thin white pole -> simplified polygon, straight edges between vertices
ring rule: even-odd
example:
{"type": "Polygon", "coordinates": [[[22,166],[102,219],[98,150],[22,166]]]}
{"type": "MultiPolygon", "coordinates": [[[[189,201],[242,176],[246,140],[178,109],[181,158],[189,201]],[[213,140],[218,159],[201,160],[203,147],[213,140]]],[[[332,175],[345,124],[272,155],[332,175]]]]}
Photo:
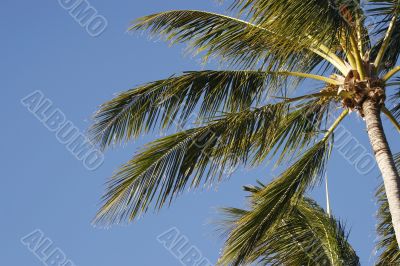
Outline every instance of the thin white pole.
{"type": "Polygon", "coordinates": [[[326,211],[329,217],[331,217],[330,199],[329,197],[328,180],[328,176],[326,173],[325,178],[325,182],[326,198],[326,211]]]}

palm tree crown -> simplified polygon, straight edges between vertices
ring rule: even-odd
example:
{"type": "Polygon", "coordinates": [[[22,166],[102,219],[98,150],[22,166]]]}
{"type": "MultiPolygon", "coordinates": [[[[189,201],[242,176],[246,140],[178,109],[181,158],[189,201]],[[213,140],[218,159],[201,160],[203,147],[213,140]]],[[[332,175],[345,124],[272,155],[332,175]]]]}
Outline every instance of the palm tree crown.
{"type": "Polygon", "coordinates": [[[199,126],[186,129],[151,142],[119,169],[109,181],[103,204],[95,219],[96,223],[107,225],[132,220],[146,212],[150,208],[160,208],[170,203],[186,189],[206,186],[223,180],[225,170],[241,165],[257,166],[269,158],[275,158],[278,165],[289,165],[271,184],[245,188],[251,193],[249,210],[226,209],[228,236],[220,264],[239,264],[257,261],[269,265],[312,265],[316,263],[338,265],[359,265],[358,258],[348,243],[344,227],[304,194],[323,178],[334,140],[333,132],[351,110],[365,117],[369,137],[385,182],[377,195],[381,204],[379,233],[382,237],[377,247],[383,250],[379,264],[400,262],[400,255],[395,235],[400,236],[400,179],[394,163],[400,159],[392,155],[383,131],[380,114],[384,113],[400,132],[400,80],[395,78],[400,69],[396,64],[400,51],[400,1],[369,0],[366,5],[356,0],[284,0],[232,0],[230,11],[236,13],[235,17],[195,10],[178,10],[159,13],[137,19],[128,30],[132,31],[143,30],[174,43],[188,43],[189,49],[205,59],[218,58],[228,70],[190,71],[161,80],[148,83],[122,93],[100,106],[90,130],[91,139],[104,149],[135,138],[154,129],[187,124],[195,110],[198,114],[196,119],[199,126]],[[321,86],[304,95],[296,95],[302,82],[307,79],[318,81],[321,86]],[[392,101],[395,107],[390,110],[384,106],[387,101],[392,101]]]}

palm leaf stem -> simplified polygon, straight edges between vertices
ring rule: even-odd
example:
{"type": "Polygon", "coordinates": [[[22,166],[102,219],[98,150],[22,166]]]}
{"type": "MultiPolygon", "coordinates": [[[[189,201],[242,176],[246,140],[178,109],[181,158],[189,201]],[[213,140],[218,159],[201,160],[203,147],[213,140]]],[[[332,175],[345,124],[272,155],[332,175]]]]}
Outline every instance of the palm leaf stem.
{"type": "Polygon", "coordinates": [[[295,72],[283,71],[279,71],[277,72],[270,72],[270,74],[285,75],[290,76],[294,76],[298,77],[314,79],[315,80],[323,81],[330,84],[335,85],[340,85],[343,83],[339,81],[334,79],[318,75],[305,73],[301,72],[295,72]]]}
{"type": "Polygon", "coordinates": [[[398,72],[400,71],[400,66],[397,66],[393,68],[383,77],[384,82],[385,81],[389,80],[393,75],[394,75],[398,72]]]}
{"type": "Polygon", "coordinates": [[[384,38],[383,42],[377,55],[375,59],[375,60],[374,64],[377,69],[379,69],[379,66],[386,51],[391,39],[391,37],[395,28],[395,24],[397,19],[397,15],[394,15],[392,18],[387,31],[384,38]]]}
{"type": "Polygon", "coordinates": [[[308,49],[321,57],[330,63],[338,69],[343,75],[347,75],[347,74],[349,70],[344,63],[343,60],[338,61],[329,56],[329,54],[324,52],[321,52],[320,50],[312,48],[310,48],[308,49]]]}
{"type": "Polygon", "coordinates": [[[352,53],[350,52],[345,52],[347,58],[350,64],[353,69],[357,69],[357,65],[356,60],[352,53]]]}
{"type": "MultiPolygon", "coordinates": [[[[337,63],[337,66],[335,65],[340,71],[340,69],[344,70],[344,73],[342,74],[347,74],[347,68],[345,62],[338,56],[334,53],[326,46],[322,44],[319,44],[318,47],[321,51],[327,55],[332,61],[332,62],[325,58],[325,59],[333,64],[334,61],[336,65],[337,63]]],[[[310,36],[308,37],[312,39],[312,36],[310,36]]]]}
{"type": "Polygon", "coordinates": [[[385,85],[386,87],[393,86],[399,86],[400,84],[400,82],[393,82],[389,83],[386,83],[385,85]]]}
{"type": "Polygon", "coordinates": [[[361,56],[364,54],[363,48],[364,46],[362,32],[362,24],[360,16],[357,12],[356,14],[356,27],[357,41],[359,49],[361,56]]]}
{"type": "Polygon", "coordinates": [[[344,34],[343,34],[339,36],[338,35],[339,42],[341,47],[345,54],[345,56],[349,62],[350,65],[353,70],[357,69],[356,59],[355,58],[352,52],[352,49],[351,44],[349,48],[348,43],[348,42],[344,36],[344,34]]]}
{"type": "Polygon", "coordinates": [[[276,96],[272,98],[282,99],[285,100],[281,103],[289,103],[305,99],[321,97],[324,97],[337,96],[337,92],[318,92],[320,93],[316,93],[304,95],[297,97],[292,98],[280,97],[276,96]]]}
{"type": "Polygon", "coordinates": [[[350,43],[352,47],[354,57],[358,72],[359,72],[361,80],[363,80],[365,77],[365,72],[363,64],[361,57],[360,51],[359,51],[357,42],[354,37],[353,34],[351,34],[350,39],[350,43]]]}
{"type": "Polygon", "coordinates": [[[323,142],[324,141],[329,137],[340,123],[348,114],[349,113],[349,109],[346,109],[342,111],[342,112],[327,131],[321,141],[323,142]]]}

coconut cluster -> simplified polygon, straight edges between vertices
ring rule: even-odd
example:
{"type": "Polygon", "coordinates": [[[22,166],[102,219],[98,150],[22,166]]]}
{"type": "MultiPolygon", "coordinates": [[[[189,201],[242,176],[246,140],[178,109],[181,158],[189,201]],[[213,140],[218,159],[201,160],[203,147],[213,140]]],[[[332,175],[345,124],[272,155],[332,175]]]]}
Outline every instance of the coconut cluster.
{"type": "Polygon", "coordinates": [[[382,79],[376,78],[368,78],[364,80],[361,80],[359,75],[356,70],[351,70],[348,74],[343,81],[343,85],[332,85],[328,86],[325,90],[329,91],[336,90],[341,102],[343,107],[350,109],[352,111],[358,111],[362,117],[364,116],[362,106],[365,100],[370,99],[379,104],[382,105],[384,104],[386,98],[385,89],[385,84],[382,79]]]}

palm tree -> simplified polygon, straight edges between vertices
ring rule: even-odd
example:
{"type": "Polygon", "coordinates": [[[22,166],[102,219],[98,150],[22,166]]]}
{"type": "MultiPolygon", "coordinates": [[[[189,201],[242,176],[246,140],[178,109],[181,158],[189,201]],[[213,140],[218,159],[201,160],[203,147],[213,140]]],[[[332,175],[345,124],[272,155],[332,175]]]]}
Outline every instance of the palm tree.
{"type": "MultiPolygon", "coordinates": [[[[232,0],[231,12],[236,12],[236,17],[195,10],[176,10],[151,15],[135,20],[129,31],[144,30],[174,43],[188,42],[190,49],[205,59],[217,58],[227,70],[192,71],[142,85],[122,93],[102,105],[94,117],[94,123],[90,130],[91,139],[105,149],[155,129],[177,127],[187,124],[195,111],[197,125],[151,142],[119,169],[109,181],[103,204],[95,219],[96,223],[106,225],[133,220],[152,208],[158,209],[169,203],[186,189],[204,187],[223,180],[225,171],[242,164],[256,166],[273,157],[278,165],[287,164],[288,168],[275,180],[259,190],[252,211],[241,213],[236,227],[230,232],[221,262],[236,263],[247,262],[264,237],[303,204],[318,208],[304,196],[323,176],[334,141],[334,131],[351,110],[356,112],[365,119],[369,139],[382,175],[395,237],[400,240],[400,178],[382,126],[381,113],[385,114],[400,132],[400,101],[400,80],[393,80],[400,69],[396,64],[400,51],[400,1],[370,0],[365,8],[361,6],[360,1],[334,0],[232,0]],[[318,81],[321,85],[317,88],[308,88],[309,94],[299,95],[304,80],[318,81]],[[384,104],[391,100],[395,107],[390,110],[384,104]]],[[[336,225],[335,233],[342,227],[336,225]]]]}

